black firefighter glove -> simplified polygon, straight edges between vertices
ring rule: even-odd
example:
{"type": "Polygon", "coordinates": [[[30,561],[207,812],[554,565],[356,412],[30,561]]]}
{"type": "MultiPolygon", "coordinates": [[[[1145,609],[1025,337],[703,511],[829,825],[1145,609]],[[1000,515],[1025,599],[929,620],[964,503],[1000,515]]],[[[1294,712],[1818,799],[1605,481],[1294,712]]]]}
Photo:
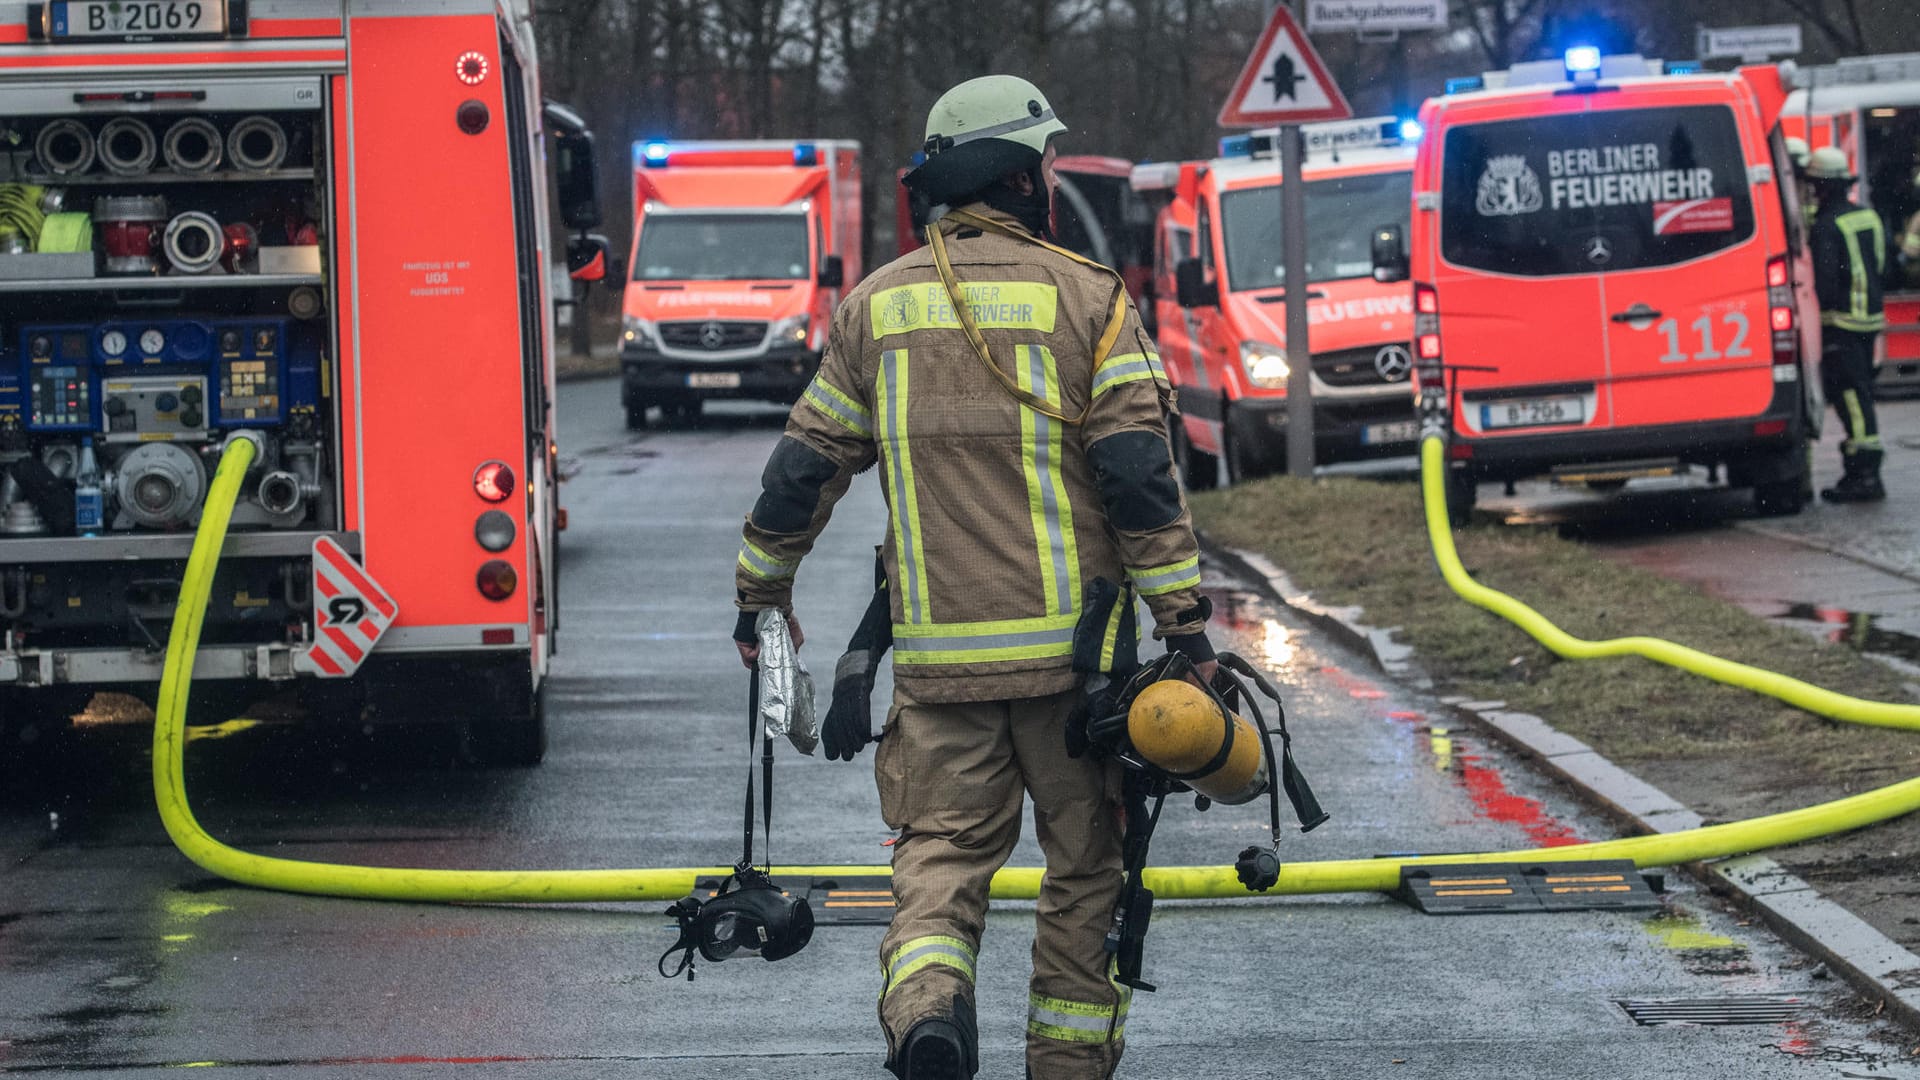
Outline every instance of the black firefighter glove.
{"type": "Polygon", "coordinates": [[[871,697],[880,662],[892,644],[890,603],[883,572],[876,560],[876,590],[867,610],[849,642],[848,649],[836,664],[831,702],[820,732],[828,760],[851,761],[874,738],[871,721],[871,697]]]}

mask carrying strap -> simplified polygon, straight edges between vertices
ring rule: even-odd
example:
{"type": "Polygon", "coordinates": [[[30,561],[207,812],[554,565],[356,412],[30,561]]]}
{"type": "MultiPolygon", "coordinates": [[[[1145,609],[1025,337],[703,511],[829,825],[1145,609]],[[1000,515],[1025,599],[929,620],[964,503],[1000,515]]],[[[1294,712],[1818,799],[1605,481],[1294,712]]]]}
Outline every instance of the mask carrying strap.
{"type": "Polygon", "coordinates": [[[757,660],[750,669],[750,687],[748,717],[748,732],[749,768],[747,776],[743,833],[743,852],[735,871],[749,870],[754,866],[753,849],[755,805],[753,751],[757,734],[761,745],[763,820],[767,861],[766,870],[771,873],[770,853],[773,768],[774,760],[771,736],[760,729],[760,669],[757,660]]]}
{"type": "MultiPolygon", "coordinates": [[[[1043,415],[1071,426],[1081,425],[1091,410],[1091,403],[1076,417],[1069,417],[1041,398],[1023,389],[996,363],[963,295],[960,283],[952,268],[941,229],[936,222],[926,227],[928,243],[955,316],[978,358],[1008,394],[1027,407],[1043,415]]],[[[1127,305],[1127,295],[1122,280],[1111,269],[1027,234],[966,211],[951,211],[946,217],[959,223],[1047,249],[1081,264],[1098,269],[1114,278],[1116,285],[1114,305],[1095,351],[1092,368],[1095,372],[1106,361],[1123,330],[1127,305]]]]}

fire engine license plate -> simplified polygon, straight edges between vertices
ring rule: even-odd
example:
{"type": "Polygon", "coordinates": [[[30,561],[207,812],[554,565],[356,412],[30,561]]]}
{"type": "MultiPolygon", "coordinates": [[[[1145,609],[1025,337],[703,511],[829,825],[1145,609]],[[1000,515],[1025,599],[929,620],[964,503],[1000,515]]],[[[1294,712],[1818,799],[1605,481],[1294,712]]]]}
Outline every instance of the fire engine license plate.
{"type": "Polygon", "coordinates": [[[1362,430],[1362,444],[1370,446],[1414,441],[1418,436],[1419,424],[1416,420],[1381,424],[1367,425],[1362,430]]]}
{"type": "Polygon", "coordinates": [[[739,372],[697,372],[687,374],[687,385],[691,388],[729,389],[740,387],[741,379],[739,372]]]}
{"type": "Polygon", "coordinates": [[[100,37],[117,38],[129,37],[152,38],[223,35],[227,27],[226,0],[69,0],[49,4],[49,36],[56,39],[100,37]]]}
{"type": "Polygon", "coordinates": [[[1482,429],[1581,424],[1585,422],[1583,399],[1576,396],[1533,399],[1523,399],[1486,403],[1480,405],[1482,429]]]}

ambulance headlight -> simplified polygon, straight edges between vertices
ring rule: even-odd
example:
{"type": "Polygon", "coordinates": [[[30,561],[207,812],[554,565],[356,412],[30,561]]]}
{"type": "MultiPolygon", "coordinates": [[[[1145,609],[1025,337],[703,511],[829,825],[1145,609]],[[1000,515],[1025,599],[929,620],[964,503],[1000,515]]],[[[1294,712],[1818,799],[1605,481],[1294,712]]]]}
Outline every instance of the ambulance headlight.
{"type": "Polygon", "coordinates": [[[805,346],[809,340],[810,318],[806,313],[779,320],[774,324],[770,341],[771,346],[786,347],[805,346]]]}
{"type": "Polygon", "coordinates": [[[622,347],[650,349],[658,349],[658,338],[655,327],[651,321],[632,316],[622,316],[622,347]]]}
{"type": "Polygon", "coordinates": [[[1248,379],[1254,386],[1266,389],[1286,389],[1290,375],[1290,368],[1285,355],[1285,349],[1279,346],[1260,342],[1243,342],[1240,347],[1241,362],[1248,379]]]}
{"type": "Polygon", "coordinates": [[[1601,53],[1598,47],[1591,46],[1575,46],[1565,51],[1564,60],[1566,71],[1577,80],[1584,74],[1597,73],[1601,66],[1601,53]]]}

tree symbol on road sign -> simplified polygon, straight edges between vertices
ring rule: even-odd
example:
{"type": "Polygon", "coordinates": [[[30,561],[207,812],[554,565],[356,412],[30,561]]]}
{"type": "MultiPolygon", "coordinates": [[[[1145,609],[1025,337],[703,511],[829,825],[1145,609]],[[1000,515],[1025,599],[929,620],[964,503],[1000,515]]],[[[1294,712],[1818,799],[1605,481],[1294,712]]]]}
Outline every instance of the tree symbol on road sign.
{"type": "Polygon", "coordinates": [[[367,612],[367,605],[362,599],[356,596],[341,595],[333,598],[327,605],[328,622],[333,625],[354,625],[364,618],[367,612]]]}
{"type": "Polygon", "coordinates": [[[1297,73],[1292,57],[1283,53],[1273,60],[1272,73],[1261,80],[1273,86],[1273,98],[1276,103],[1283,97],[1298,100],[1297,93],[1298,84],[1306,79],[1305,75],[1297,73]]]}

